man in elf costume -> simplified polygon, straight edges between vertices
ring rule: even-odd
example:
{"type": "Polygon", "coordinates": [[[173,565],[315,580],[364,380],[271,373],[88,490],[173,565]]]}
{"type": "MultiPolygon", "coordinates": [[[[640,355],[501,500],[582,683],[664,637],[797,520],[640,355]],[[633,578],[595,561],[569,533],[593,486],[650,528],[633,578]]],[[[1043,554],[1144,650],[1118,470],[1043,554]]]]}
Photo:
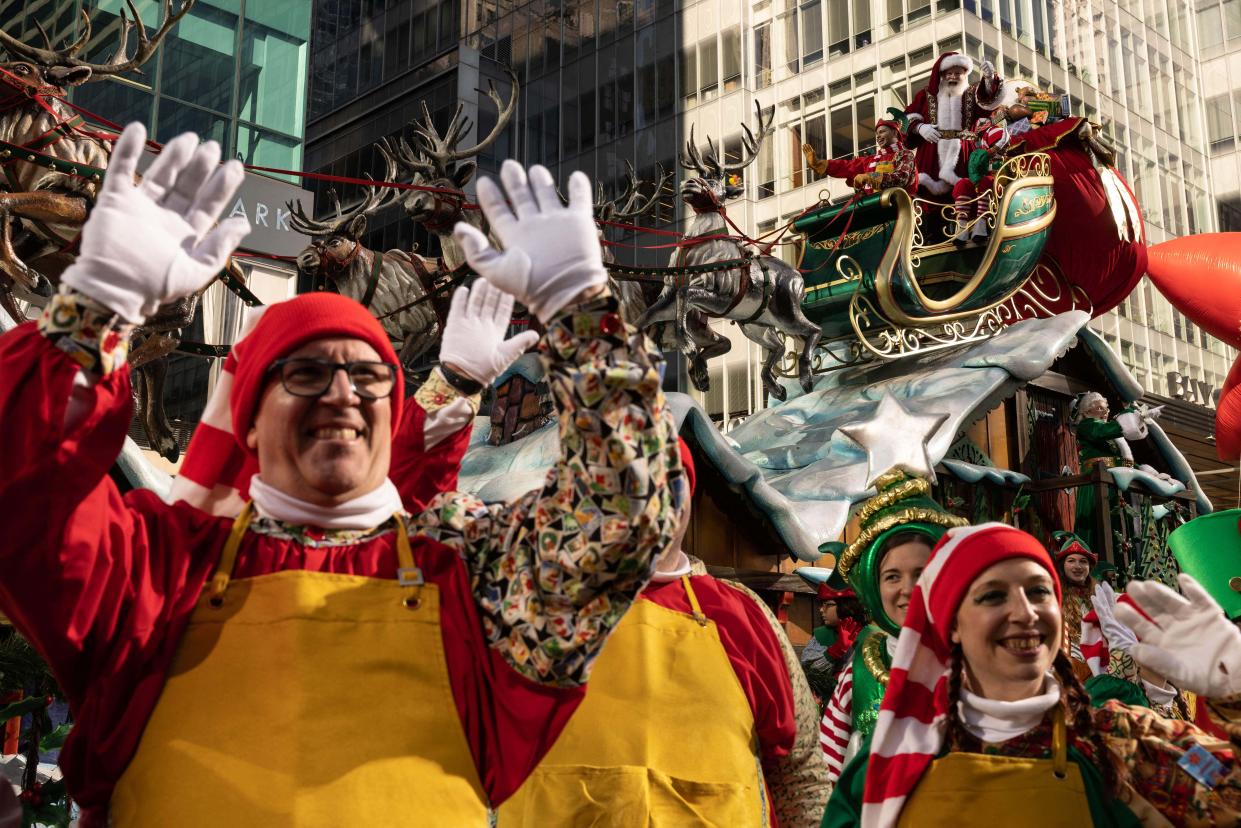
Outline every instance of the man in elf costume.
{"type": "Polygon", "coordinates": [[[808,143],[801,145],[807,163],[817,174],[849,180],[857,192],[872,193],[895,187],[909,190],[912,194],[915,182],[914,154],[904,146],[904,135],[907,125],[905,116],[897,108],[889,108],[887,117],[876,122],[875,138],[876,148],[875,153],[848,159],[818,159],[812,146],[808,143]]]}
{"type": "Polygon", "coordinates": [[[1062,645],[1073,663],[1073,667],[1080,680],[1085,681],[1091,674],[1080,648],[1083,617],[1091,611],[1095,584],[1091,575],[1092,569],[1098,562],[1098,558],[1079,536],[1069,532],[1058,531],[1053,533],[1052,540],[1055,545],[1054,562],[1062,584],[1064,630],[1062,645]]]}
{"type": "MultiPolygon", "coordinates": [[[[773,614],[757,596],[737,584],[712,577],[680,548],[690,520],[686,511],[676,536],[656,561],[654,575],[616,629],[595,664],[586,698],[546,757],[521,788],[497,810],[497,828],[592,825],[604,828],[653,825],[817,826],[831,788],[815,736],[816,707],[792,649],[773,614]]],[[[682,461],[692,490],[695,480],[693,458],[682,440],[682,461]]]]}
{"type": "Polygon", "coordinates": [[[918,576],[935,543],[950,527],[967,525],[969,521],[947,513],[930,495],[930,481],[894,470],[875,480],[878,494],[861,504],[855,515],[860,525],[859,534],[838,557],[837,570],[857,594],[872,622],[859,634],[852,662],[841,674],[821,722],[821,741],[834,782],[862,739],[872,733],[887,684],[889,666],[908,600],[918,576]]]}
{"type": "Polygon", "coordinates": [[[478,199],[506,250],[500,254],[473,228],[456,233],[473,269],[526,305],[547,327],[540,346],[561,411],[560,458],[544,487],[512,503],[487,505],[457,492],[440,495],[419,517],[408,516],[388,475],[393,431],[403,414],[403,376],[384,330],[362,306],[333,294],[311,294],[272,306],[234,350],[236,367],[229,404],[235,440],[258,458],[247,505],[233,521],[138,490],[122,497],[108,475],[132,417],[126,355],[130,330],[167,300],[190,293],[212,280],[249,227],[243,218],[214,223],[242,181],[239,163],[219,164],[219,146],[187,134],[170,141],[137,186],[132,182],[146,131],[133,124],[118,139],[98,202],[82,233],[81,252],[44,316],[0,337],[1,492],[11,511],[0,547],[0,608],[46,657],[71,704],[75,723],[60,760],[85,826],[193,826],[485,825],[488,803],[501,802],[521,784],[581,701],[590,666],[678,525],[686,491],[653,345],[629,334],[607,290],[586,176],[574,174],[564,207],[548,170],[505,162],[501,173],[508,199],[490,179],[479,182],[478,199]]]}
{"type": "Polygon", "coordinates": [[[982,118],[975,127],[976,147],[969,155],[967,166],[967,176],[957,181],[952,190],[958,232],[953,241],[961,246],[971,239],[985,238],[989,232],[988,215],[994,213],[997,195],[995,188],[995,174],[1005,161],[1003,152],[1009,141],[1009,132],[1002,126],[992,125],[990,119],[982,118]]]}

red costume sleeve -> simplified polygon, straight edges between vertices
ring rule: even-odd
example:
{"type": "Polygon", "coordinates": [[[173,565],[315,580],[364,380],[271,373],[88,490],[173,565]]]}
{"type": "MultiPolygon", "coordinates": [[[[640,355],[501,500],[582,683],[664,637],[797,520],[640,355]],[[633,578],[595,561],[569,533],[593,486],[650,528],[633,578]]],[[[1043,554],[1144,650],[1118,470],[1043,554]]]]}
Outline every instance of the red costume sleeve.
{"type": "Polygon", "coordinates": [[[146,490],[122,496],[108,474],[123,445],[133,411],[128,368],[106,374],[80,397],[86,406],[72,429],[65,428],[65,412],[80,366],[29,323],[0,338],[0,501],[7,503],[4,533],[0,534],[0,609],[46,658],[71,705],[75,724],[59,759],[67,777],[78,781],[71,793],[86,807],[106,806],[112,783],[133,754],[193,604],[214,560],[198,560],[189,551],[223,539],[228,523],[187,507],[170,507],[146,490]]]}
{"type": "MultiPolygon", "coordinates": [[[[791,684],[779,644],[767,620],[750,598],[709,576],[693,576],[690,581],[704,614],[716,624],[725,651],[753,712],[763,762],[788,755],[797,733],[791,684]]],[[[676,612],[690,613],[692,609],[680,580],[662,583],[650,583],[641,596],[676,612]]]]}
{"type": "Polygon", "coordinates": [[[393,442],[389,477],[400,493],[403,504],[413,514],[420,513],[437,494],[456,490],[461,461],[469,444],[472,426],[468,424],[430,449],[425,448],[424,433],[427,411],[412,397],[406,400],[401,420],[393,442]]]}
{"type": "Polygon", "coordinates": [[[916,149],[920,144],[925,143],[917,131],[916,126],[925,120],[929,111],[928,102],[928,90],[924,88],[918,91],[911,102],[904,111],[909,118],[909,128],[905,143],[910,149],[916,149]]]}
{"type": "Polygon", "coordinates": [[[856,175],[866,173],[871,159],[865,155],[854,158],[844,159],[827,159],[827,175],[836,178],[850,179],[856,175]]]}

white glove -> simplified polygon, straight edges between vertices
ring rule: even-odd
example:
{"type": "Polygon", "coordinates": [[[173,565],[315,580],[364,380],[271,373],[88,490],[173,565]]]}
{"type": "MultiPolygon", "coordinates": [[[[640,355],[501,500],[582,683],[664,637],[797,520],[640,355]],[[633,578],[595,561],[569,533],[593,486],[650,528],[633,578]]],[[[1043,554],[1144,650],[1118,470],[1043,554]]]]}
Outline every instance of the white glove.
{"type": "Polygon", "coordinates": [[[1108,582],[1100,582],[1096,586],[1092,599],[1092,604],[1099,619],[1100,627],[1110,649],[1114,650],[1129,651],[1133,645],[1138,643],[1138,639],[1130,628],[1120,622],[1115,616],[1115,609],[1118,604],[1116,594],[1108,582]]]}
{"type": "Polygon", "coordinates": [[[989,80],[996,75],[996,68],[992,62],[988,60],[984,60],[980,65],[980,71],[983,78],[989,80]]]}
{"type": "Polygon", "coordinates": [[[1129,653],[1136,661],[1163,676],[1176,687],[1210,698],[1226,698],[1241,692],[1241,631],[1227,619],[1218,603],[1190,575],[1182,574],[1178,577],[1183,596],[1161,584],[1150,581],[1130,581],[1127,593],[1155,623],[1149,621],[1133,608],[1122,604],[1114,609],[1117,619],[1131,627],[1141,640],[1131,646],[1129,653]]]}
{"type": "Polygon", "coordinates": [[[228,218],[212,229],[219,215],[226,208],[245,176],[241,163],[232,160],[220,166],[220,146],[212,141],[199,145],[197,136],[187,132],[170,141],[136,186],[133,177],[147,137],[143,125],[131,122],[115,144],[100,193],[81,234],[81,250],[76,260],[62,275],[61,282],[103,304],[129,322],[139,324],[166,302],[193,294],[214,279],[251,226],[243,217],[228,218]]]}
{"type": "Polygon", "coordinates": [[[504,336],[511,320],[514,297],[484,280],[477,280],[472,289],[460,287],[454,292],[444,328],[440,350],[440,361],[451,365],[469,378],[487,386],[503,373],[513,362],[538,341],[539,335],[533,331],[526,331],[505,341],[504,336]]]}
{"type": "Polygon", "coordinates": [[[584,173],[574,172],[569,180],[569,206],[563,206],[551,175],[545,167],[534,165],[528,175],[519,163],[508,159],[501,167],[500,176],[512,206],[507,205],[498,186],[487,177],[478,181],[478,201],[504,251],[496,251],[482,232],[465,222],[457,223],[453,233],[469,264],[482,276],[523,303],[544,323],[583,291],[607,283],[593,211],[590,181],[584,173]]]}
{"type": "Polygon", "coordinates": [[[925,140],[929,142],[935,142],[941,139],[941,133],[933,124],[927,123],[920,123],[917,128],[919,135],[925,140]]]}
{"type": "Polygon", "coordinates": [[[1122,427],[1123,435],[1127,440],[1134,440],[1145,439],[1148,435],[1147,427],[1140,414],[1136,412],[1126,412],[1116,416],[1114,420],[1122,427]]]}

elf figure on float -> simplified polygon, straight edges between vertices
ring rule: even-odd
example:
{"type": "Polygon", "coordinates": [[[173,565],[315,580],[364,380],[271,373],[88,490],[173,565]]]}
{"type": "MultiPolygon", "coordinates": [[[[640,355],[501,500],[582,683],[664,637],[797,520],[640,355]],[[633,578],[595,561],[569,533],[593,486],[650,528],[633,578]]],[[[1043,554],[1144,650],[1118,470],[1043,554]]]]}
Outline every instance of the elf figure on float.
{"type": "Polygon", "coordinates": [[[916,583],[935,544],[949,528],[967,525],[967,520],[947,513],[930,495],[931,487],[929,480],[894,469],[875,480],[876,495],[858,507],[859,534],[839,556],[836,570],[854,589],[872,622],[860,632],[852,661],[842,672],[821,721],[821,740],[833,782],[863,740],[873,731],[886,687],[891,658],[916,583]]]}
{"type": "Polygon", "coordinates": [[[1005,127],[993,125],[989,118],[981,118],[975,126],[976,147],[969,155],[966,177],[956,182],[952,192],[955,208],[955,216],[958,231],[953,241],[960,247],[972,239],[982,239],[988,236],[990,227],[989,216],[993,216],[996,204],[995,175],[1005,162],[1004,151],[1009,143],[1009,133],[1005,127]]]}
{"type": "MultiPolygon", "coordinates": [[[[1072,406],[1071,415],[1078,444],[1081,473],[1087,474],[1100,465],[1105,469],[1120,466],[1132,467],[1134,463],[1133,454],[1127,440],[1145,439],[1148,435],[1146,420],[1158,416],[1159,409],[1152,409],[1146,412],[1126,411],[1109,420],[1110,406],[1101,393],[1091,391],[1081,394],[1072,406]]],[[[1108,516],[1097,515],[1093,491],[1088,486],[1077,489],[1074,532],[1087,548],[1101,548],[1103,538],[1098,533],[1100,527],[1111,532],[1119,521],[1120,511],[1119,495],[1114,488],[1108,487],[1108,516]]]]}
{"type": "Polygon", "coordinates": [[[918,186],[933,195],[947,195],[957,182],[968,176],[968,154],[961,141],[978,118],[987,115],[1000,105],[1004,83],[989,60],[981,65],[982,79],[971,85],[968,79],[974,63],[968,56],[953,52],[946,52],[937,58],[927,87],[919,91],[905,110],[910,126],[907,143],[915,153],[918,186]]]}
{"type": "Polygon", "coordinates": [[[1078,536],[1069,532],[1058,531],[1053,533],[1052,539],[1055,546],[1054,559],[1063,589],[1062,613],[1064,621],[1064,648],[1079,678],[1083,681],[1091,675],[1080,647],[1083,617],[1093,609],[1091,603],[1094,590],[1094,582],[1091,575],[1092,569],[1098,562],[1098,558],[1078,536]]]}
{"type": "Polygon", "coordinates": [[[844,159],[818,159],[812,145],[805,143],[801,146],[807,163],[817,174],[850,180],[853,187],[860,193],[872,193],[895,187],[906,189],[913,193],[915,182],[915,166],[914,153],[905,147],[904,140],[908,125],[906,117],[896,108],[889,108],[887,117],[876,122],[875,136],[876,150],[873,154],[844,159]]]}

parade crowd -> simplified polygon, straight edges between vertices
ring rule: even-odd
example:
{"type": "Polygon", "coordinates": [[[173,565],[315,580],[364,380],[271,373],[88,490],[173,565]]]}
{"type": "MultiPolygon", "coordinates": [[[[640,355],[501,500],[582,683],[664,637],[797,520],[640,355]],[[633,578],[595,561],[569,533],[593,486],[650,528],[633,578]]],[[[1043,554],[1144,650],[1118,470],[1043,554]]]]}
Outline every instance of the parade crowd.
{"type": "MultiPolygon", "coordinates": [[[[1117,595],[1086,539],[1064,533],[1050,549],[1029,533],[1001,523],[968,524],[933,500],[929,480],[893,469],[854,513],[859,530],[820,589],[824,623],[800,659],[764,601],[740,585],[715,578],[682,549],[696,476],[663,395],[661,352],[624,318],[609,290],[585,175],[572,174],[565,205],[548,170],[507,161],[477,192],[499,250],[478,228],[459,224],[456,237],[478,279],[454,294],[436,370],[408,399],[399,360],[381,326],[362,305],[333,293],[312,293],[266,307],[235,346],[185,463],[216,472],[179,486],[171,504],[146,489],[121,494],[110,475],[133,414],[127,353],[132,331],[161,305],[213,280],[249,228],[243,219],[219,219],[243,178],[240,166],[191,134],[172,140],[139,180],[135,173],[146,132],[131,124],[118,140],[77,256],[42,316],[0,337],[0,493],[10,519],[0,544],[0,609],[47,659],[71,706],[75,725],[59,760],[85,826],[936,826],[1228,826],[1241,822],[1241,631],[1191,572],[1179,575],[1179,588],[1133,580],[1117,595]],[[538,347],[556,403],[560,451],[541,488],[506,503],[486,503],[455,488],[479,393],[528,347],[538,347]],[[514,301],[526,306],[541,330],[505,339],[514,301]]],[[[884,175],[970,170],[945,184],[965,205],[985,190],[1007,133],[982,133],[977,159],[936,150],[935,107],[881,125],[892,168],[833,170],[879,188],[884,175]],[[911,124],[925,139],[914,164],[896,143],[911,124]]],[[[935,76],[954,86],[968,70],[951,60],[935,76]]],[[[974,123],[968,101],[955,127],[974,123]]]]}

